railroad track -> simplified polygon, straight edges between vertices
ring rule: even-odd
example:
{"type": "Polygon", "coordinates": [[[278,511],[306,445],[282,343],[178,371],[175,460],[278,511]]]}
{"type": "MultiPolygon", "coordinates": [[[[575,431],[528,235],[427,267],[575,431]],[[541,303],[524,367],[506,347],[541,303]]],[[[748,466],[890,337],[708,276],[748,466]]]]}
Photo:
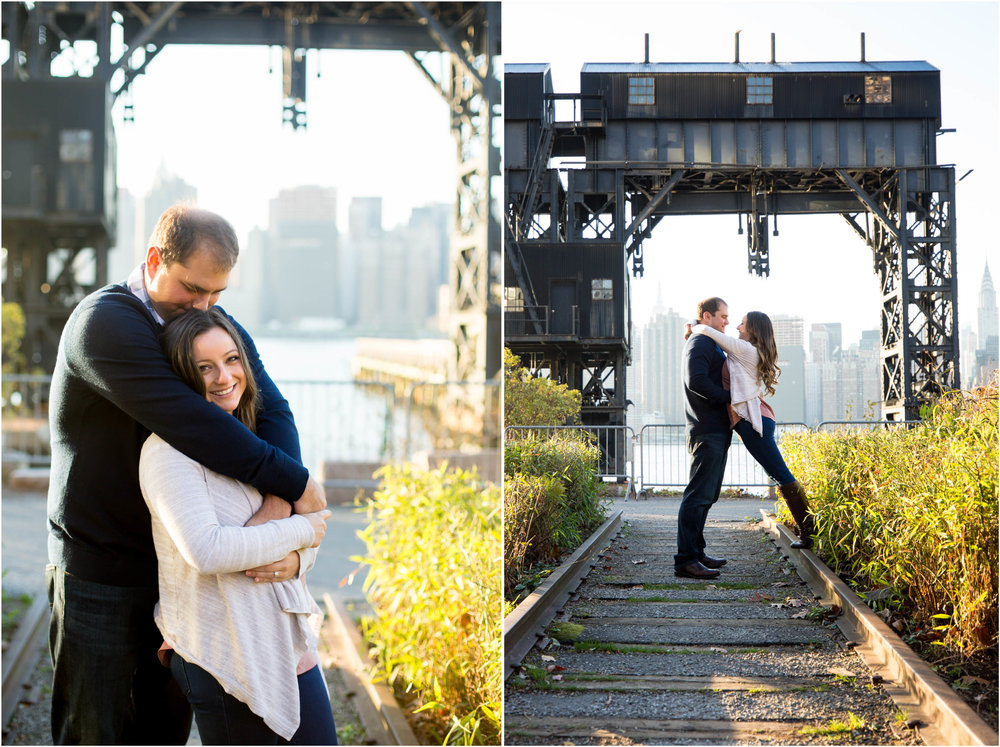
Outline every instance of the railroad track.
{"type": "Polygon", "coordinates": [[[857,623],[856,602],[819,571],[805,571],[805,565],[822,565],[813,554],[789,550],[789,533],[769,518],[760,523],[710,519],[706,534],[710,548],[725,548],[729,562],[718,579],[708,582],[673,577],[675,513],[651,518],[654,505],[635,511],[573,598],[554,617],[561,636],[577,636],[573,645],[551,645],[551,635],[528,653],[519,667],[511,660],[505,700],[505,744],[628,744],[753,744],[997,744],[997,735],[931,671],[914,674],[914,662],[902,654],[890,654],[871,621],[857,623]],[[932,696],[927,689],[935,678],[941,692],[932,696]]]}
{"type": "MultiPolygon", "coordinates": [[[[325,646],[324,651],[332,660],[324,663],[334,665],[344,688],[334,696],[343,696],[364,730],[364,744],[391,745],[412,745],[418,743],[391,691],[384,683],[372,683],[366,666],[362,660],[364,646],[354,622],[344,604],[325,594],[323,600],[328,616],[321,633],[325,646]]],[[[12,717],[22,699],[32,700],[34,696],[28,686],[44,655],[49,613],[47,600],[42,595],[29,606],[13,638],[4,650],[2,689],[4,744],[10,744],[16,735],[23,744],[26,737],[46,739],[49,719],[45,718],[45,736],[8,732],[12,717]]],[[[188,745],[201,745],[195,724],[188,745]]]]}
{"type": "Polygon", "coordinates": [[[42,646],[45,641],[49,614],[47,598],[42,595],[36,597],[27,609],[10,642],[4,651],[2,667],[2,724],[5,731],[18,705],[27,696],[29,682],[37,667],[43,652],[42,646]]]}

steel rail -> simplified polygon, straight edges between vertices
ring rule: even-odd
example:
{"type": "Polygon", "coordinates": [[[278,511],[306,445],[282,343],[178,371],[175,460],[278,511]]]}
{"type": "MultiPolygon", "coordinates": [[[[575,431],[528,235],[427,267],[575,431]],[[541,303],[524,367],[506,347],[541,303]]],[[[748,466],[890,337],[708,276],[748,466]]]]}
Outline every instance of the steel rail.
{"type": "Polygon", "coordinates": [[[621,525],[623,512],[619,510],[603,524],[525,600],[504,618],[504,681],[508,678],[524,657],[544,634],[545,629],[597,562],[597,555],[617,533],[621,525]]]}
{"type": "Polygon", "coordinates": [[[351,700],[367,735],[374,745],[418,745],[418,741],[388,685],[383,682],[373,682],[363,658],[365,645],[357,628],[346,607],[328,594],[324,594],[323,599],[330,622],[323,627],[324,639],[341,663],[340,671],[349,689],[357,696],[351,700]]]}
{"type": "Polygon", "coordinates": [[[35,671],[42,652],[41,647],[44,640],[49,613],[47,599],[43,596],[37,596],[28,608],[9,645],[4,652],[2,664],[2,721],[4,730],[9,723],[31,677],[35,671]]]}
{"type": "Polygon", "coordinates": [[[763,527],[778,544],[815,593],[840,606],[844,613],[837,620],[837,625],[871,669],[883,677],[882,685],[901,709],[920,722],[918,728],[926,744],[969,745],[1000,745],[1000,737],[924,661],[835,574],[811,550],[791,550],[790,545],[796,538],[788,528],[762,509],[763,527]]]}

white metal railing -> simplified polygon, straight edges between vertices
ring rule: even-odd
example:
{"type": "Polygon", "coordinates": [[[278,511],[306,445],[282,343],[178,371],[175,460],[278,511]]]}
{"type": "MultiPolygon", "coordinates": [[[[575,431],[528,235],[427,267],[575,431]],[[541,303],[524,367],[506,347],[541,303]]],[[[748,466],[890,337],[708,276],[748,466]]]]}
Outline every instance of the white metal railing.
{"type": "MultiPolygon", "coordinates": [[[[654,487],[679,488],[688,484],[690,466],[684,424],[655,424],[644,426],[640,431],[637,448],[638,492],[654,487]]],[[[774,482],[747,451],[740,438],[734,432],[728,455],[722,486],[748,488],[773,486],[774,482]]],[[[804,423],[777,423],[776,428],[776,437],[779,442],[782,435],[789,432],[810,430],[804,423]]]]}
{"type": "MultiPolygon", "coordinates": [[[[440,452],[469,454],[499,446],[500,412],[500,382],[415,382],[400,399],[391,383],[359,381],[277,380],[276,385],[288,401],[300,435],[303,463],[311,469],[320,469],[325,462],[351,462],[379,464],[394,460],[411,459],[419,453],[440,452]]],[[[51,462],[48,423],[48,410],[51,376],[4,375],[2,385],[2,425],[4,461],[31,466],[47,466],[51,462]]]]}

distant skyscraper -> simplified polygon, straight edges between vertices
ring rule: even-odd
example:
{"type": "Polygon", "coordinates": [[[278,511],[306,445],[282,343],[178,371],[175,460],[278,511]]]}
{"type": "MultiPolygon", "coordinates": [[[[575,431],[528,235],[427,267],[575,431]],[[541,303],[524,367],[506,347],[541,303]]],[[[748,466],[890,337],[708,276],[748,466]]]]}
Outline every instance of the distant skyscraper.
{"type": "Polygon", "coordinates": [[[987,262],[985,266],[979,296],[978,319],[978,338],[983,346],[991,336],[998,337],[998,327],[1000,327],[1000,317],[998,317],[997,297],[987,262]]]}
{"type": "Polygon", "coordinates": [[[976,377],[976,352],[978,348],[978,336],[971,325],[966,324],[961,327],[960,338],[960,349],[961,353],[960,360],[962,380],[962,384],[963,388],[970,388],[976,377]]]}
{"type": "Polygon", "coordinates": [[[800,317],[784,315],[776,315],[771,317],[774,330],[775,340],[777,347],[789,346],[804,348],[804,319],[800,317]]]}
{"type": "Polygon", "coordinates": [[[800,344],[778,345],[778,365],[781,371],[775,394],[765,398],[774,410],[777,422],[805,422],[806,414],[806,368],[805,351],[800,341],[800,344]]]}
{"type": "Polygon", "coordinates": [[[442,296],[440,286],[445,283],[451,207],[443,204],[433,204],[414,209],[407,224],[385,231],[381,228],[381,198],[353,198],[350,208],[349,252],[358,258],[358,324],[379,334],[411,335],[439,326],[438,304],[442,296]]]}
{"type": "Polygon", "coordinates": [[[641,360],[638,366],[638,381],[637,390],[627,395],[634,403],[641,423],[684,424],[682,354],[684,343],[684,325],[687,319],[671,309],[664,311],[662,301],[658,299],[653,315],[641,332],[641,360]]]}
{"type": "Polygon", "coordinates": [[[810,342],[814,361],[826,361],[837,358],[840,354],[842,346],[842,323],[828,323],[814,324],[810,342]],[[815,347],[814,339],[820,343],[819,348],[815,347]],[[817,358],[817,352],[821,357],[817,358]]]}
{"type": "Polygon", "coordinates": [[[136,265],[141,261],[137,256],[137,248],[135,242],[137,233],[136,226],[136,200],[134,195],[122,186],[117,191],[117,231],[113,248],[108,252],[108,282],[119,282],[125,279],[136,265]]]}
{"type": "Polygon", "coordinates": [[[338,294],[337,252],[338,248],[336,189],[316,186],[301,186],[281,191],[270,203],[268,229],[263,239],[264,271],[261,303],[264,321],[276,321],[283,324],[299,323],[307,319],[333,319],[337,317],[336,301],[338,294]]]}
{"type": "Polygon", "coordinates": [[[978,340],[979,346],[976,352],[976,361],[973,375],[971,379],[973,385],[984,385],[991,381],[998,367],[998,358],[1000,358],[1000,338],[997,333],[1000,323],[996,301],[996,293],[987,263],[986,264],[980,289],[978,313],[978,340]]]}
{"type": "Polygon", "coordinates": [[[161,214],[176,203],[183,202],[197,203],[197,189],[179,176],[170,172],[161,164],[149,192],[143,201],[141,219],[136,219],[136,225],[142,231],[136,238],[136,263],[143,261],[147,247],[145,246],[161,214]]]}

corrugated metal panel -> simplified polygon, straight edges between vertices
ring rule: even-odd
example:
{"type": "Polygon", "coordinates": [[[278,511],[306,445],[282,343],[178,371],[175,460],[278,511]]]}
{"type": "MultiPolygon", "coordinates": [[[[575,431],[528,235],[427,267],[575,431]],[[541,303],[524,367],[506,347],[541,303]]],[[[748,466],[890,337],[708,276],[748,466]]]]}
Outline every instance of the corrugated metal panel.
{"type": "Polygon", "coordinates": [[[596,245],[591,241],[567,244],[549,245],[521,244],[522,253],[540,305],[558,304],[565,307],[569,298],[552,299],[549,294],[554,291],[566,295],[572,287],[573,305],[579,307],[580,335],[584,337],[613,337],[624,329],[625,311],[625,277],[624,248],[619,244],[596,245]],[[592,279],[611,278],[613,297],[610,301],[592,300],[592,279]]]}
{"type": "MultiPolygon", "coordinates": [[[[935,163],[933,124],[921,119],[899,120],[745,120],[611,121],[607,129],[607,137],[595,141],[597,148],[594,159],[600,161],[617,161],[673,163],[695,163],[724,165],[805,168],[817,168],[926,165],[935,163]]],[[[597,185],[597,191],[614,191],[614,184],[597,185]]]]}
{"type": "Polygon", "coordinates": [[[545,104],[544,93],[551,93],[553,89],[549,64],[513,64],[505,66],[505,72],[503,88],[505,119],[539,119],[543,117],[545,104]]]}
{"type": "Polygon", "coordinates": [[[587,71],[581,75],[581,92],[603,94],[609,119],[744,119],[841,118],[850,119],[873,118],[940,118],[940,77],[937,70],[901,71],[891,74],[892,104],[864,103],[866,74],[860,71],[802,71],[772,76],[773,104],[747,104],[747,72],[712,73],[701,70],[649,73],[654,79],[655,105],[635,105],[628,102],[629,79],[640,73],[587,71]],[[844,97],[854,96],[859,103],[852,103],[844,97]]]}

